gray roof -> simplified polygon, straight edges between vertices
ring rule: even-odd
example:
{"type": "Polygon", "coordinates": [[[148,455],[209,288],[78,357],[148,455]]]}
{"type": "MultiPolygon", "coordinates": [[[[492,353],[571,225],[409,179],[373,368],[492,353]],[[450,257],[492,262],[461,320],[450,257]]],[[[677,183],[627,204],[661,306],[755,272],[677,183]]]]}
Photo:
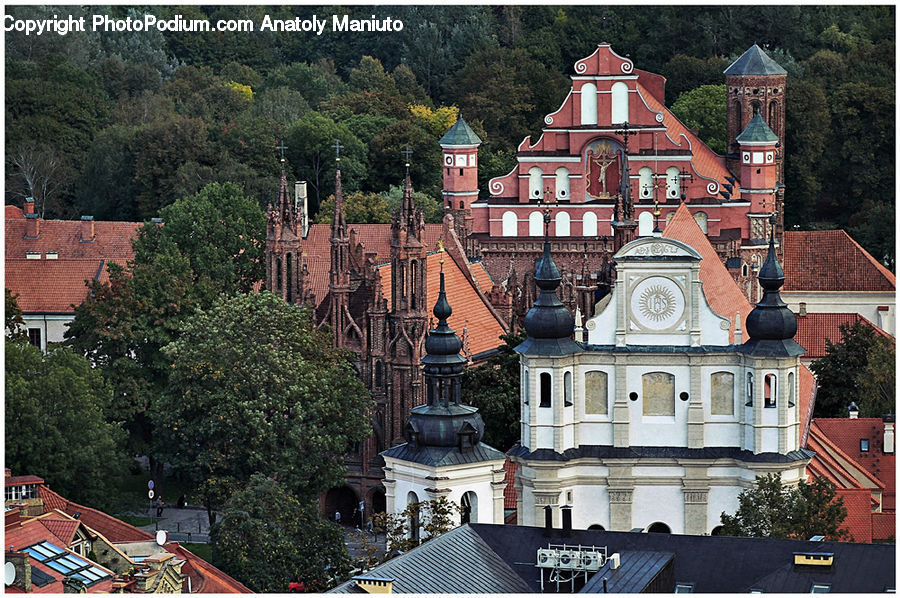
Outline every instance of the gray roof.
{"type": "Polygon", "coordinates": [[[708,460],[721,459],[732,459],[743,462],[760,463],[790,463],[811,459],[816,453],[804,448],[784,454],[776,453],[761,453],[757,454],[735,447],[709,447],[697,448],[654,446],[641,446],[615,447],[607,445],[580,445],[576,448],[571,448],[559,453],[551,449],[538,449],[531,451],[517,443],[508,451],[508,455],[539,461],[567,461],[582,458],[617,459],[653,458],[696,459],[708,460]]]}
{"type": "Polygon", "coordinates": [[[482,141],[469,126],[461,116],[457,121],[440,140],[439,143],[442,146],[456,146],[479,145],[482,141]]]}
{"type": "Polygon", "coordinates": [[[445,466],[466,464],[498,460],[505,460],[506,455],[500,451],[480,442],[470,451],[463,452],[457,447],[420,446],[415,450],[407,443],[396,446],[382,452],[380,455],[417,463],[429,466],[445,466]]]}
{"type": "Polygon", "coordinates": [[[579,593],[604,593],[603,586],[603,578],[607,580],[606,593],[643,593],[658,574],[673,560],[675,555],[670,552],[646,551],[630,551],[621,553],[621,566],[613,570],[611,561],[607,561],[596,574],[592,576],[579,593]]]}
{"type": "Polygon", "coordinates": [[[760,142],[767,142],[774,143],[779,140],[778,136],[773,132],[759,112],[757,112],[754,117],[743,131],[736,138],[737,143],[760,142]]]}
{"type": "MultiPolygon", "coordinates": [[[[500,593],[527,593],[532,590],[501,557],[497,555],[469,525],[464,525],[422,544],[414,549],[370,570],[366,575],[393,579],[392,593],[459,593],[463,594],[500,593]]],[[[351,593],[356,584],[351,580],[332,589],[329,593],[351,593]]]]}
{"type": "Polygon", "coordinates": [[[776,62],[769,57],[758,45],[754,44],[723,72],[727,75],[786,75],[787,71],[776,62]]]}

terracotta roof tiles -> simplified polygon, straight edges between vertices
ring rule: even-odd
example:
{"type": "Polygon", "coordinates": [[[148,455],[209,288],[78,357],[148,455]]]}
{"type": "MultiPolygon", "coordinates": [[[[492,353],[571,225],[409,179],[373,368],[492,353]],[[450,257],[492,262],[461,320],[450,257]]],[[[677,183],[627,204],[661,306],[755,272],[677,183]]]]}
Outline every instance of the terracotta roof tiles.
{"type": "MultiPolygon", "coordinates": [[[[376,263],[384,263],[390,261],[391,224],[348,224],[349,231],[356,231],[358,241],[364,244],[365,252],[373,251],[377,253],[376,263]]],[[[303,253],[308,256],[330,258],[330,248],[331,224],[314,224],[309,227],[308,235],[302,242],[303,253]]],[[[437,250],[437,242],[441,235],[443,228],[443,224],[426,224],[423,241],[427,251],[437,250]]]]}
{"type": "Polygon", "coordinates": [[[895,275],[882,265],[843,230],[826,230],[822,231],[784,231],[784,269],[786,278],[783,291],[871,291],[894,292],[896,287],[895,275]]]}
{"type": "Polygon", "coordinates": [[[810,359],[817,359],[826,355],[826,339],[836,344],[841,341],[840,325],[845,324],[853,324],[860,321],[870,326],[880,335],[890,339],[891,337],[863,316],[856,313],[808,313],[804,316],[797,315],[797,333],[794,339],[807,350],[805,358],[810,359]]]}
{"type": "Polygon", "coordinates": [[[517,509],[517,492],[515,488],[515,475],[517,468],[517,464],[507,458],[504,464],[505,476],[504,481],[506,485],[504,491],[504,509],[517,509]]]}
{"type": "Polygon", "coordinates": [[[6,259],[26,258],[26,252],[58,252],[60,259],[78,258],[109,259],[124,263],[134,257],[131,241],[143,223],[133,222],[101,221],[93,222],[95,236],[93,242],[81,242],[82,221],[49,220],[39,219],[40,234],[37,239],[25,239],[26,220],[6,217],[5,235],[6,259]]]}
{"type": "Polygon", "coordinates": [[[46,486],[41,486],[39,493],[44,502],[45,509],[58,509],[71,516],[76,512],[81,513],[79,520],[90,528],[100,533],[112,542],[142,541],[153,540],[153,535],[128,524],[98,510],[69,501],[46,486]]]}
{"type": "Polygon", "coordinates": [[[851,534],[855,542],[871,543],[873,537],[871,504],[870,500],[871,492],[866,489],[839,489],[836,494],[842,499],[848,514],[841,527],[846,528],[851,534]]]}
{"type": "Polygon", "coordinates": [[[72,306],[80,304],[86,297],[89,292],[84,281],[98,279],[102,282],[108,282],[107,262],[97,258],[49,260],[13,259],[7,258],[5,263],[6,269],[5,285],[15,294],[19,294],[18,303],[24,313],[68,314],[74,311],[72,306]]]}

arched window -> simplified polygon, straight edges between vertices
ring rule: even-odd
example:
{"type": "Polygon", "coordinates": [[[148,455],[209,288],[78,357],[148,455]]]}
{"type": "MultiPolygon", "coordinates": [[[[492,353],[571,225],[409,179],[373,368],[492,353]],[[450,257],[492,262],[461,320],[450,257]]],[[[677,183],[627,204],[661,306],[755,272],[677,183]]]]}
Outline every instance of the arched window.
{"type": "Polygon", "coordinates": [[[750,102],[751,114],[751,119],[757,113],[761,111],[761,105],[759,101],[758,100],[754,100],[750,102]]]}
{"type": "Polygon", "coordinates": [[[674,375],[664,372],[653,372],[642,375],[643,415],[648,416],[673,416],[675,412],[675,394],[674,375]]]}
{"type": "Polygon", "coordinates": [[[419,525],[420,527],[419,499],[416,493],[412,491],[410,491],[407,496],[408,521],[409,533],[409,538],[418,543],[420,532],[419,525]]]}
{"type": "Polygon", "coordinates": [[[593,212],[586,212],[583,217],[582,228],[582,232],[583,236],[589,236],[593,237],[598,235],[598,220],[597,215],[593,212]]]}
{"type": "Polygon", "coordinates": [[[507,211],[503,213],[502,220],[502,236],[506,237],[509,236],[517,236],[517,217],[514,211],[507,211]]]}
{"type": "Polygon", "coordinates": [[[639,225],[638,236],[651,236],[654,227],[653,220],[653,215],[651,211],[642,211],[638,218],[639,225]]]}
{"type": "Polygon", "coordinates": [[[677,199],[679,196],[679,179],[680,173],[678,167],[673,166],[666,169],[666,199],[677,199]]]}
{"type": "Polygon", "coordinates": [[[626,123],[629,119],[628,92],[628,87],[626,83],[620,81],[613,84],[611,89],[612,93],[612,114],[611,122],[614,124],[626,123]]]}
{"type": "Polygon", "coordinates": [[[711,388],[710,413],[713,415],[734,415],[734,375],[729,372],[716,372],[711,375],[711,388]]]}
{"type": "Polygon", "coordinates": [[[694,214],[694,218],[696,222],[704,234],[708,234],[708,215],[704,212],[701,211],[694,214]]]}
{"type": "Polygon", "coordinates": [[[747,402],[745,406],[752,406],[753,402],[754,387],[753,374],[748,371],[746,383],[747,385],[746,389],[747,393],[747,402]]]}
{"type": "Polygon", "coordinates": [[[549,373],[544,372],[540,374],[540,407],[551,407],[551,394],[552,390],[551,377],[549,373]]]}
{"type": "Polygon", "coordinates": [[[778,104],[777,100],[772,100],[769,104],[767,123],[770,128],[774,130],[777,126],[776,120],[778,113],[778,104]]]}
{"type": "Polygon", "coordinates": [[[723,535],[724,530],[724,526],[719,525],[719,526],[714,527],[710,533],[711,536],[719,536],[723,535]]]}
{"type": "Polygon", "coordinates": [[[533,211],[529,216],[529,236],[543,236],[543,215],[538,211],[533,211]]]}
{"type": "Polygon", "coordinates": [[[592,83],[585,83],[581,88],[581,124],[586,125],[597,124],[598,120],[597,109],[597,97],[596,86],[592,83]]]}
{"type": "Polygon", "coordinates": [[[556,214],[555,225],[556,236],[570,236],[570,217],[567,212],[561,211],[556,214]]]}
{"type": "Polygon", "coordinates": [[[293,283],[292,268],[293,256],[291,252],[286,253],[286,303],[293,303],[293,283]]]}
{"type": "Polygon", "coordinates": [[[593,524],[588,527],[588,530],[605,531],[605,529],[602,525],[598,524],[593,524]]]}
{"type": "Polygon", "coordinates": [[[529,200],[543,200],[543,173],[540,167],[534,166],[529,171],[529,200]]]}
{"type": "Polygon", "coordinates": [[[791,407],[795,406],[795,398],[794,379],[794,375],[792,372],[788,374],[788,406],[791,407]]]}
{"type": "Polygon", "coordinates": [[[472,523],[477,523],[477,516],[478,504],[477,495],[471,491],[466,491],[461,498],[461,524],[472,523]]]}
{"type": "Polygon", "coordinates": [[[523,368],[523,375],[524,391],[523,404],[529,404],[530,400],[530,391],[529,372],[528,368],[523,368]]]}
{"type": "Polygon", "coordinates": [[[564,406],[573,406],[572,395],[573,390],[572,385],[572,373],[568,371],[564,373],[564,406]]]}
{"type": "Polygon", "coordinates": [[[556,199],[559,201],[565,201],[569,200],[570,193],[569,170],[563,167],[561,167],[556,170],[556,199]]]}
{"type": "Polygon", "coordinates": [[[459,203],[459,209],[462,210],[464,209],[465,205],[463,200],[460,200],[459,203]]]}
{"type": "Polygon", "coordinates": [[[653,172],[651,168],[644,166],[639,171],[639,197],[642,199],[647,199],[652,198],[653,190],[653,172]]]}
{"type": "Polygon", "coordinates": [[[606,372],[600,371],[589,371],[585,373],[585,413],[589,415],[608,415],[608,377],[606,372]]]}
{"type": "Polygon", "coordinates": [[[777,401],[776,399],[777,395],[777,380],[775,374],[767,374],[764,378],[764,407],[770,408],[772,407],[776,407],[777,401]]]}
{"type": "Polygon", "coordinates": [[[671,534],[671,530],[667,524],[660,522],[655,522],[648,527],[647,530],[648,533],[656,533],[671,534]]]}

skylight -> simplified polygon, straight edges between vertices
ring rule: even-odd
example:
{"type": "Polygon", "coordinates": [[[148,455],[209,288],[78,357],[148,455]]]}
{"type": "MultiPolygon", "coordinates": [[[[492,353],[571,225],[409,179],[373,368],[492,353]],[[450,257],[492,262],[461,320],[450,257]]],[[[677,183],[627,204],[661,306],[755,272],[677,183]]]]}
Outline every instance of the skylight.
{"type": "Polygon", "coordinates": [[[72,577],[83,582],[88,586],[98,581],[111,577],[109,573],[81,558],[45,541],[26,548],[23,550],[41,563],[62,574],[67,577],[72,577]]]}

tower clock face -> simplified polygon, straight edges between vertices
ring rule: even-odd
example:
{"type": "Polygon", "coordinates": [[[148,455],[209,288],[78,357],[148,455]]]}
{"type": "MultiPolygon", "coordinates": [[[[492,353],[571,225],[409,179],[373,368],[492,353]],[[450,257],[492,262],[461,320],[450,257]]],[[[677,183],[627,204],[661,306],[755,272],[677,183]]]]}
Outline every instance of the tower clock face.
{"type": "Polygon", "coordinates": [[[685,300],[683,292],[675,282],[665,277],[655,276],[643,280],[634,287],[631,297],[631,310],[633,319],[641,326],[653,330],[664,330],[672,327],[677,324],[684,314],[685,306],[685,300]]]}

